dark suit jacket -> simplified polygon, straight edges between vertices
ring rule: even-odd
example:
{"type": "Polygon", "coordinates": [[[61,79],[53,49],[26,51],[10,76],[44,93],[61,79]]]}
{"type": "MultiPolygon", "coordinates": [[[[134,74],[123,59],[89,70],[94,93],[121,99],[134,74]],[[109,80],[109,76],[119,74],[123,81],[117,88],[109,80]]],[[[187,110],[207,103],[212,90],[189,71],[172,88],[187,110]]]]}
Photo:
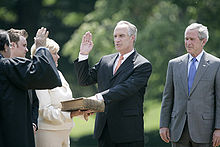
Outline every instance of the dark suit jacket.
{"type": "Polygon", "coordinates": [[[152,71],[152,67],[149,61],[135,51],[135,52],[130,55],[123,63],[113,76],[113,66],[116,59],[118,55],[117,53],[105,56],[93,67],[89,69],[88,60],[85,60],[81,62],[75,61],[74,63],[80,85],[89,85],[93,84],[98,83],[98,90],[103,96],[106,107],[105,108],[105,112],[96,114],[96,119],[94,135],[97,140],[101,135],[104,127],[107,122],[109,132],[112,140],[117,143],[139,141],[143,141],[144,139],[143,105],[145,90],[147,83],[152,71]]]}
{"type": "Polygon", "coordinates": [[[28,89],[34,89],[53,88],[61,85],[61,81],[54,62],[52,57],[48,50],[41,49],[36,52],[36,54],[32,60],[21,58],[17,58],[9,59],[3,58],[0,54],[0,143],[1,147],[34,147],[34,139],[32,123],[31,117],[30,102],[28,96],[28,89]]]}
{"type": "Polygon", "coordinates": [[[188,92],[188,85],[187,81],[188,73],[188,54],[179,57],[171,60],[168,65],[167,75],[166,82],[164,90],[161,110],[160,123],[160,127],[170,127],[171,141],[177,142],[180,138],[185,124],[186,122],[188,124],[189,132],[191,138],[194,142],[199,143],[210,143],[212,140],[212,135],[215,128],[220,128],[220,59],[217,58],[208,53],[204,52],[199,64],[197,70],[193,84],[189,95],[188,92]]]}

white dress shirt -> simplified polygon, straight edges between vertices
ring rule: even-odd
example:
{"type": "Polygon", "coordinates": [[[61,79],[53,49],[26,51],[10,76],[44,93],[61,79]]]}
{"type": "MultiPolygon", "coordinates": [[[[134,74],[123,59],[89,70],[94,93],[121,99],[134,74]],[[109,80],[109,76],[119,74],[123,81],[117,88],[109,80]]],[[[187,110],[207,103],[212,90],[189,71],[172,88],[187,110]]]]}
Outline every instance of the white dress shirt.
{"type": "MultiPolygon", "coordinates": [[[[197,69],[199,64],[202,56],[204,52],[204,50],[202,50],[202,52],[196,57],[194,57],[198,60],[194,63],[196,67],[196,71],[197,69]]],[[[190,54],[189,53],[188,66],[188,76],[189,74],[189,70],[192,63],[192,58],[195,58],[190,54]]]]}

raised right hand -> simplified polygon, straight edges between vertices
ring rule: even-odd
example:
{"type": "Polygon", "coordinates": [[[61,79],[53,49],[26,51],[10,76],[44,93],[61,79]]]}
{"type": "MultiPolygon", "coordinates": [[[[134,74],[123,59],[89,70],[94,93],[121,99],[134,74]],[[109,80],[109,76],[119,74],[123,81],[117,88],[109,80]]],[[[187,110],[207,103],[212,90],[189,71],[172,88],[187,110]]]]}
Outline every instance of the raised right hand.
{"type": "Polygon", "coordinates": [[[39,28],[36,34],[36,37],[34,38],[36,47],[36,49],[40,47],[46,47],[46,38],[48,37],[49,33],[46,28],[42,27],[41,28],[40,30],[39,28]]]}
{"type": "Polygon", "coordinates": [[[167,143],[169,143],[170,139],[170,137],[169,128],[160,128],[160,136],[163,141],[167,143]]]}
{"type": "Polygon", "coordinates": [[[92,35],[89,31],[87,32],[83,35],[82,41],[80,47],[80,54],[87,55],[89,54],[93,47],[92,35]]]}

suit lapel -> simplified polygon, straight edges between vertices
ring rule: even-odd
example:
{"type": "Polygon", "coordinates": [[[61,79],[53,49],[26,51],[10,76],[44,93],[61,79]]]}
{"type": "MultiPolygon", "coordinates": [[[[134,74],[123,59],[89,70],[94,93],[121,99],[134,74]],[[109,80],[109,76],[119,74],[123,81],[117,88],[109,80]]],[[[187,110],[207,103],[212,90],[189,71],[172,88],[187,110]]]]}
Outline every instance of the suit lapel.
{"type": "Polygon", "coordinates": [[[202,57],[198,66],[198,67],[195,77],[192,87],[190,91],[190,96],[191,94],[194,90],[198,83],[201,78],[206,71],[209,65],[209,61],[206,56],[206,52],[205,51],[202,57]]]}
{"type": "Polygon", "coordinates": [[[111,77],[113,76],[113,67],[116,60],[118,56],[118,54],[115,54],[108,63],[109,70],[108,68],[109,72],[107,73],[110,73],[111,77]]]}
{"type": "MultiPolygon", "coordinates": [[[[115,74],[114,74],[112,78],[116,77],[119,73],[127,70],[128,67],[129,69],[129,67],[134,65],[132,63],[135,61],[137,54],[135,50],[121,65],[115,74]]],[[[113,67],[112,68],[113,70],[113,67]]]]}
{"type": "Polygon", "coordinates": [[[186,54],[182,59],[180,63],[179,62],[180,66],[180,71],[179,71],[181,76],[181,80],[185,91],[188,96],[188,82],[187,77],[188,73],[187,75],[188,68],[187,70],[188,64],[188,54],[186,54]]]}

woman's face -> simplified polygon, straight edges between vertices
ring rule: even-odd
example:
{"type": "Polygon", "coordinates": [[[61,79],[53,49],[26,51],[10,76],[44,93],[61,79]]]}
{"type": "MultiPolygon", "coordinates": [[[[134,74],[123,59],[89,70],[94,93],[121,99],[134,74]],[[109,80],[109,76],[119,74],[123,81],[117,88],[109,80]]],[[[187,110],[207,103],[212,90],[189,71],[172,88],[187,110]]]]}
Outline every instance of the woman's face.
{"type": "Polygon", "coordinates": [[[58,55],[58,51],[50,51],[52,55],[54,61],[56,65],[57,68],[58,66],[58,59],[61,57],[58,55]]]}

